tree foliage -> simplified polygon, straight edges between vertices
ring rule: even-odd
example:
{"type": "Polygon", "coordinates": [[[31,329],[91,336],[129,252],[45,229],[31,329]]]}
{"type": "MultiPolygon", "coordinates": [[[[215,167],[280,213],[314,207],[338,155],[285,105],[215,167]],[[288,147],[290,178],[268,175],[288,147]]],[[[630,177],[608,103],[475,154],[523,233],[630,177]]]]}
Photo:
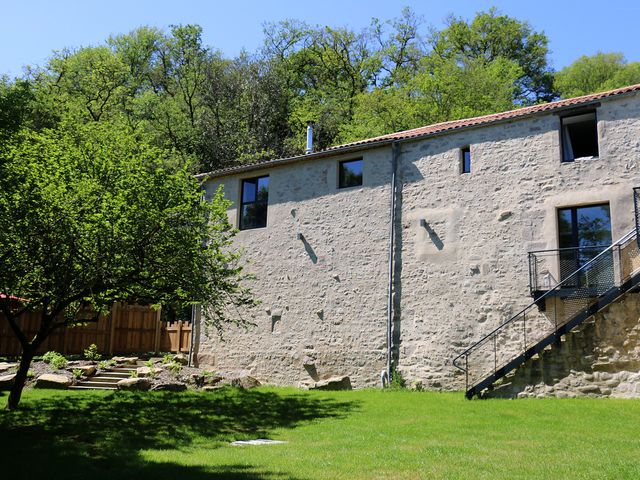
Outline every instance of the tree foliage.
{"type": "Polygon", "coordinates": [[[95,122],[39,132],[21,131],[4,144],[0,156],[0,249],[0,293],[27,300],[20,302],[0,302],[0,308],[23,347],[22,361],[9,401],[10,406],[16,406],[30,361],[37,349],[53,330],[86,321],[82,314],[88,309],[96,315],[110,307],[116,300],[178,307],[195,303],[205,304],[211,323],[218,325],[227,320],[226,307],[253,304],[250,295],[241,285],[242,274],[237,255],[229,248],[233,232],[226,214],[227,204],[219,191],[211,201],[205,201],[188,157],[150,145],[128,133],[123,127],[105,122],[95,122]],[[20,328],[20,316],[28,311],[40,312],[40,325],[36,335],[29,339],[20,328]]]}
{"type": "Polygon", "coordinates": [[[581,58],[555,75],[549,63],[549,39],[526,22],[491,9],[468,19],[451,16],[442,29],[434,29],[407,7],[390,20],[373,19],[368,27],[358,31],[347,27],[313,25],[290,19],[264,25],[264,43],[257,52],[243,52],[233,59],[203,43],[202,30],[198,25],[172,25],[167,31],[145,27],[109,38],[103,45],[56,52],[45,67],[31,70],[27,79],[0,82],[0,105],[14,105],[0,113],[0,132],[15,132],[18,125],[31,125],[34,129],[49,128],[65,122],[108,122],[118,124],[155,146],[196,157],[199,171],[207,171],[239,163],[299,154],[304,151],[307,121],[315,122],[315,147],[320,149],[340,143],[437,122],[501,111],[569,96],[578,95],[640,82],[640,67],[617,54],[602,54],[581,58]]]}
{"type": "Polygon", "coordinates": [[[583,95],[612,89],[628,85],[640,83],[640,62],[627,63],[622,53],[604,53],[600,52],[592,56],[582,56],[570,65],[559,71],[555,77],[555,87],[563,98],[583,95]]]}
{"type": "Polygon", "coordinates": [[[552,87],[553,76],[548,61],[548,38],[541,32],[535,32],[528,23],[498,13],[496,9],[492,9],[487,12],[481,12],[470,22],[454,17],[449,18],[448,27],[434,35],[432,41],[434,53],[440,57],[462,61],[469,60],[483,60],[490,63],[499,59],[512,61],[520,67],[521,72],[515,83],[516,90],[514,100],[515,104],[528,104],[551,100],[555,97],[552,87]]]}
{"type": "MultiPolygon", "coordinates": [[[[431,31],[421,18],[405,7],[397,18],[386,20],[372,19],[370,26],[358,32],[350,28],[310,25],[293,19],[264,25],[264,46],[254,54],[243,52],[232,60],[204,43],[199,25],[174,25],[167,31],[146,27],[109,38],[103,45],[56,52],[44,68],[30,70],[23,101],[18,93],[25,85],[4,80],[0,100],[11,90],[15,104],[29,102],[21,117],[11,114],[18,124],[28,123],[37,128],[48,128],[67,122],[107,122],[124,126],[131,133],[160,148],[195,156],[202,172],[236,163],[299,154],[304,150],[307,121],[314,121],[316,148],[433,122],[496,111],[552,98],[546,37],[525,22],[492,11],[479,13],[470,21],[452,17],[444,30],[431,31]]],[[[16,131],[6,121],[0,131],[16,131]]]]}

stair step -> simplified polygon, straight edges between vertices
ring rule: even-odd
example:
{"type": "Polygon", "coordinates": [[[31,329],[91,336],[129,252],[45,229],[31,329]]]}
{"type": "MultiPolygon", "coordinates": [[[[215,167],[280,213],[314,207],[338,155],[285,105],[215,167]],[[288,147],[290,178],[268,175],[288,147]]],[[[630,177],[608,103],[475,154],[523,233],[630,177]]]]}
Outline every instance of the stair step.
{"type": "Polygon", "coordinates": [[[130,372],[124,372],[102,371],[98,373],[98,376],[106,377],[119,378],[125,378],[130,376],[130,372]]]}
{"type": "Polygon", "coordinates": [[[118,387],[111,385],[87,385],[79,384],[77,385],[73,385],[69,387],[69,390],[116,390],[119,388],[118,387]]]}
{"type": "Polygon", "coordinates": [[[96,387],[108,387],[117,388],[117,382],[103,382],[85,381],[81,381],[77,383],[77,386],[96,387]]]}
{"type": "Polygon", "coordinates": [[[111,377],[95,376],[93,377],[89,377],[88,381],[94,382],[109,383],[116,383],[121,380],[126,378],[130,378],[128,376],[123,378],[117,377],[111,377]]]}
{"type": "Polygon", "coordinates": [[[117,390],[117,387],[113,386],[90,386],[82,385],[78,385],[70,386],[69,389],[78,390],[88,390],[90,389],[95,390],[117,390]]]}

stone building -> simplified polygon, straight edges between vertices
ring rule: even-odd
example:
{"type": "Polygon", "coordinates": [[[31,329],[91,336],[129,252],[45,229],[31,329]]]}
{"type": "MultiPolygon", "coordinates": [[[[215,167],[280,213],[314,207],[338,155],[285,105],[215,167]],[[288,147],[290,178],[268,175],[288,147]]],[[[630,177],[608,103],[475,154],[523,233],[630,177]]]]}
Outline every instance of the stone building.
{"type": "Polygon", "coordinates": [[[248,374],[271,384],[309,384],[331,376],[348,375],[354,388],[380,385],[381,377],[396,369],[410,383],[421,383],[424,388],[463,390],[489,378],[475,394],[488,387],[508,395],[593,395],[640,396],[640,298],[634,292],[636,254],[633,187],[640,185],[640,84],[616,90],[480,117],[443,123],[396,133],[294,157],[232,167],[202,176],[209,196],[221,185],[233,205],[228,212],[232,223],[240,229],[236,239],[255,278],[251,286],[262,304],[241,314],[255,325],[249,329],[229,327],[222,342],[215,333],[202,331],[195,348],[198,361],[222,373],[248,374]],[[455,364],[451,361],[472,346],[455,364]],[[484,337],[506,321],[492,336],[484,337]]]}

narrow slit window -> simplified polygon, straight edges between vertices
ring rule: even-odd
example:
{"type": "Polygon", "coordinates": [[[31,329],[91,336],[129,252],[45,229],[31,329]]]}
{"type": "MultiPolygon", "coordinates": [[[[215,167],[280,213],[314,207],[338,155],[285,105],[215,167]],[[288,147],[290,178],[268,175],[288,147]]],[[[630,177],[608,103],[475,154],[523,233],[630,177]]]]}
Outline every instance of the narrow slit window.
{"type": "Polygon", "coordinates": [[[463,147],[461,150],[461,165],[460,172],[463,174],[471,172],[471,152],[470,147],[463,147]]]}
{"type": "Polygon", "coordinates": [[[356,160],[342,161],[339,165],[339,188],[345,188],[359,186],[363,185],[363,160],[361,159],[356,160]]]}
{"type": "Polygon", "coordinates": [[[563,162],[571,162],[579,158],[591,158],[599,156],[597,132],[597,121],[595,111],[582,114],[561,118],[562,130],[562,144],[563,162]]]}
{"type": "Polygon", "coordinates": [[[269,186],[269,176],[264,176],[242,180],[242,191],[239,226],[240,230],[266,227],[267,223],[268,192],[269,186]]]}

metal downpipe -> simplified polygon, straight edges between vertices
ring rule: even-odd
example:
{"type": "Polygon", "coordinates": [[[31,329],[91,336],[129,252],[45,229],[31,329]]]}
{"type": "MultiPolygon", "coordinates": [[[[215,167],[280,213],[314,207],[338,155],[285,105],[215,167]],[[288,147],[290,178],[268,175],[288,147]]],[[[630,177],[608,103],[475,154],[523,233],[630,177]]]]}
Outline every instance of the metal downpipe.
{"type": "Polygon", "coordinates": [[[381,376],[381,381],[383,388],[385,385],[385,373],[387,385],[391,380],[392,369],[393,331],[393,327],[394,307],[393,302],[394,286],[395,234],[396,212],[397,182],[398,159],[400,154],[400,143],[395,141],[392,145],[392,168],[391,187],[390,210],[389,246],[388,259],[388,282],[387,305],[387,349],[386,370],[381,376]]]}

